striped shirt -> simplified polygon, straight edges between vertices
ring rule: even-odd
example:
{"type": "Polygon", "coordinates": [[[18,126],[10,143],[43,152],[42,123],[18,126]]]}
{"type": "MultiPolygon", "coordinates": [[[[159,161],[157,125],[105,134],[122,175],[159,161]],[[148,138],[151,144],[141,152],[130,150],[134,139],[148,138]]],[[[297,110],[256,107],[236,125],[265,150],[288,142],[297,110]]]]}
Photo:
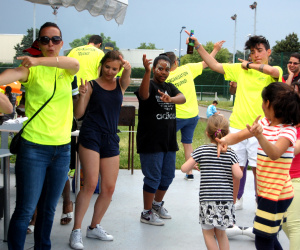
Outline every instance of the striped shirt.
{"type": "Polygon", "coordinates": [[[294,194],[289,171],[294,155],[294,147],[296,140],[296,128],[290,125],[280,124],[272,127],[266,118],[264,118],[258,122],[263,126],[263,134],[270,143],[275,144],[280,137],[284,137],[290,141],[290,147],[276,160],[270,160],[259,144],[257,159],[257,168],[256,172],[257,182],[258,206],[255,217],[253,233],[265,237],[276,237],[282,223],[285,213],[293,198],[294,194]]]}
{"type": "Polygon", "coordinates": [[[229,148],[226,153],[222,153],[218,159],[217,154],[217,144],[209,144],[207,145],[203,145],[197,148],[191,155],[196,162],[199,163],[201,172],[199,197],[200,201],[233,201],[233,188],[232,165],[238,162],[238,158],[234,151],[229,148]]]}
{"type": "Polygon", "coordinates": [[[297,137],[296,128],[290,125],[281,124],[274,126],[269,126],[269,122],[265,117],[259,122],[263,127],[263,134],[270,143],[275,144],[280,136],[286,138],[291,142],[290,146],[285,153],[283,153],[281,157],[276,160],[271,160],[259,145],[258,149],[257,164],[257,170],[256,174],[257,178],[257,184],[258,196],[260,196],[270,200],[276,201],[278,200],[289,199],[293,197],[293,188],[290,180],[291,180],[289,173],[290,168],[294,155],[294,147],[297,137]]]}

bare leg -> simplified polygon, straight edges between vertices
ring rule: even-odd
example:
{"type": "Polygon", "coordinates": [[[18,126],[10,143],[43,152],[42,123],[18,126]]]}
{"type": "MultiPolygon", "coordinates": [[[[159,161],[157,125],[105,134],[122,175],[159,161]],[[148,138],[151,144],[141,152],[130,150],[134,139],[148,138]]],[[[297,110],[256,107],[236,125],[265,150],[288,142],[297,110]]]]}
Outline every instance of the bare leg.
{"type": "Polygon", "coordinates": [[[150,210],[152,209],[152,205],[154,198],[155,194],[154,193],[150,193],[144,190],[143,191],[143,195],[144,205],[144,209],[146,210],[150,210]]]}
{"type": "Polygon", "coordinates": [[[208,250],[219,250],[217,242],[215,239],[214,235],[215,235],[214,229],[206,230],[202,229],[203,234],[205,241],[206,246],[208,250]]]}
{"type": "Polygon", "coordinates": [[[75,211],[74,225],[73,230],[81,228],[82,221],[85,214],[89,206],[90,200],[94,192],[98,182],[99,171],[100,157],[98,153],[94,151],[85,148],[81,145],[79,145],[79,155],[82,167],[84,182],[84,184],[78,195],[76,200],[75,211]]]}
{"type": "MultiPolygon", "coordinates": [[[[70,199],[70,183],[69,179],[68,179],[65,184],[65,186],[62,194],[63,198],[63,214],[67,214],[68,213],[73,212],[73,203],[70,199]]],[[[60,225],[65,225],[70,223],[72,219],[73,218],[62,218],[60,223],[62,224],[60,225]]]]}
{"type": "Polygon", "coordinates": [[[94,208],[94,212],[91,224],[91,228],[95,228],[98,223],[99,225],[101,221],[110,204],[115,188],[116,183],[119,171],[119,156],[113,156],[115,157],[105,158],[101,159],[100,167],[101,185],[101,192],[98,197],[95,203],[94,208]]]}
{"type": "Polygon", "coordinates": [[[154,200],[157,202],[161,202],[163,199],[167,191],[168,190],[163,191],[161,190],[157,190],[155,194],[155,196],[154,200]]]}
{"type": "MultiPolygon", "coordinates": [[[[184,148],[185,159],[186,161],[191,157],[191,153],[193,152],[192,144],[190,144],[182,143],[184,148]]],[[[187,173],[188,175],[192,174],[192,170],[187,173]]]]}
{"type": "Polygon", "coordinates": [[[214,231],[218,242],[219,248],[221,250],[229,250],[230,248],[228,238],[226,234],[225,230],[220,230],[215,228],[214,231]]]}
{"type": "MultiPolygon", "coordinates": [[[[235,205],[239,189],[240,180],[237,179],[233,177],[233,200],[235,205]]],[[[243,172],[244,168],[244,167],[240,166],[240,167],[243,172]]]]}

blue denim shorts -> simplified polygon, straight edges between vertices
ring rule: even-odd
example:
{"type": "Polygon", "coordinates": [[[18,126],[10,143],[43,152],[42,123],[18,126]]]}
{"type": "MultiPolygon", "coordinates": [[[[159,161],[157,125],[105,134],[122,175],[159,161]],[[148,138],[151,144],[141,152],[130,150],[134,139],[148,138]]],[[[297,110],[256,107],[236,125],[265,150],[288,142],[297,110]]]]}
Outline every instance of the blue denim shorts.
{"type": "Polygon", "coordinates": [[[193,142],[193,138],[194,132],[198,122],[199,118],[198,114],[196,117],[185,119],[176,118],[177,133],[180,129],[181,133],[181,142],[186,144],[190,144],[193,142]]]}
{"type": "Polygon", "coordinates": [[[144,175],[144,186],[146,185],[156,191],[160,186],[167,189],[172,182],[175,176],[175,169],[176,151],[170,151],[168,152],[146,153],[140,153],[140,159],[142,172],[144,175]]]}

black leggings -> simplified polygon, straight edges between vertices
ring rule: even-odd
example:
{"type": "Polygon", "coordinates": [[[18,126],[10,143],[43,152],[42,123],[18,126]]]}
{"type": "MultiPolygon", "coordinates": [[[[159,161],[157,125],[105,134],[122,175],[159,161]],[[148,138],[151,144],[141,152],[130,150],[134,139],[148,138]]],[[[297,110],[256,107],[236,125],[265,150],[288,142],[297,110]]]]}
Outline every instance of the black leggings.
{"type": "Polygon", "coordinates": [[[267,238],[256,235],[255,236],[255,245],[257,250],[283,250],[283,249],[277,238],[277,236],[272,238],[267,238]]]}

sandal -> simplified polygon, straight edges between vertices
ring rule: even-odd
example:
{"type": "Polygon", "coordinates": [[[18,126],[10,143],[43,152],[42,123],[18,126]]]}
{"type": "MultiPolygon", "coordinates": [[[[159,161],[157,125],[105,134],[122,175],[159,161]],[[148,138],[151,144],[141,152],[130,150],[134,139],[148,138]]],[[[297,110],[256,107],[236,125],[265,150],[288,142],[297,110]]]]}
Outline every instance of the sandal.
{"type": "Polygon", "coordinates": [[[32,234],[34,231],[35,226],[33,225],[29,225],[27,229],[27,234],[32,234]]]}
{"type": "MultiPolygon", "coordinates": [[[[62,225],[66,225],[70,223],[72,221],[73,217],[73,211],[66,213],[62,213],[60,223],[62,225]]],[[[73,202],[71,202],[72,206],[72,211],[73,209],[73,202]]]]}

